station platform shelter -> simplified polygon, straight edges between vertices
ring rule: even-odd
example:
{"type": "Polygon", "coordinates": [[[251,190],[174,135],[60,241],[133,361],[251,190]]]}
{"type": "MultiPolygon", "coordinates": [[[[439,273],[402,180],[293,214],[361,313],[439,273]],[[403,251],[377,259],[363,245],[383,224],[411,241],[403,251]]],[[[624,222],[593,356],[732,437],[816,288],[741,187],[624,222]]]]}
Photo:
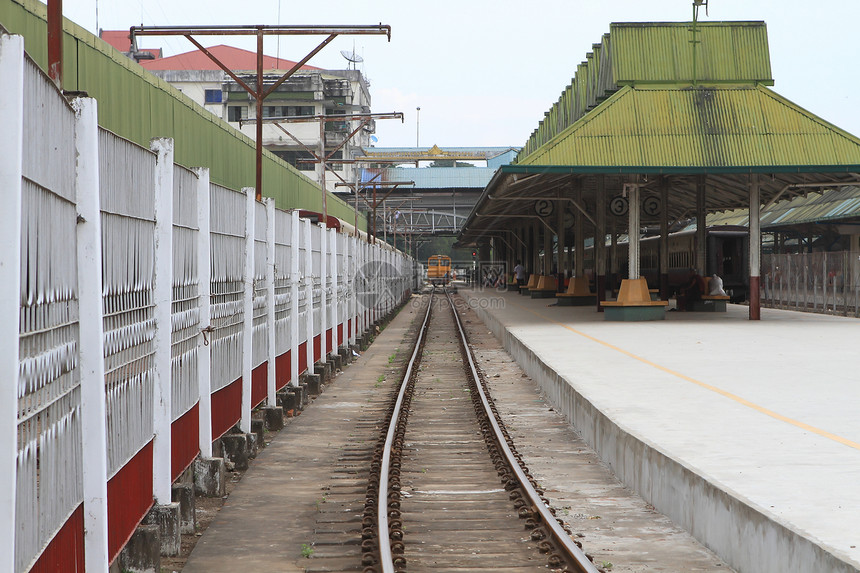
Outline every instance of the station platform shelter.
{"type": "MultiPolygon", "coordinates": [[[[627,290],[641,293],[655,287],[664,303],[679,284],[671,277],[690,274],[710,275],[711,261],[722,261],[727,254],[709,249],[706,225],[697,225],[695,238],[684,251],[671,247],[668,234],[680,221],[705,221],[707,214],[749,208],[748,246],[731,271],[746,269],[749,319],[761,319],[761,210],[779,201],[860,182],[860,139],[789,101],[771,89],[773,83],[765,22],[694,22],[614,23],[579,66],[571,82],[543,117],[514,162],[498,169],[467,219],[458,240],[460,246],[480,249],[482,259],[505,264],[510,271],[519,260],[530,274],[584,278],[588,272],[598,312],[609,306],[603,298],[617,286],[607,284],[609,249],[623,236],[628,250],[627,269],[617,269],[627,281],[643,281],[645,266],[652,270],[647,287],[627,290]],[[646,258],[639,245],[645,232],[660,236],[659,251],[646,258]]],[[[611,304],[636,306],[637,300],[618,300],[611,304]]]]}
{"type": "Polygon", "coordinates": [[[524,297],[507,291],[460,289],[461,294],[524,369],[538,383],[546,397],[623,482],[739,571],[847,572],[860,570],[860,421],[856,409],[860,397],[853,343],[857,330],[856,319],[762,308],[762,321],[749,323],[747,306],[729,304],[726,313],[667,312],[666,320],[655,322],[607,322],[590,307],[557,307],[554,301],[524,297]]]}

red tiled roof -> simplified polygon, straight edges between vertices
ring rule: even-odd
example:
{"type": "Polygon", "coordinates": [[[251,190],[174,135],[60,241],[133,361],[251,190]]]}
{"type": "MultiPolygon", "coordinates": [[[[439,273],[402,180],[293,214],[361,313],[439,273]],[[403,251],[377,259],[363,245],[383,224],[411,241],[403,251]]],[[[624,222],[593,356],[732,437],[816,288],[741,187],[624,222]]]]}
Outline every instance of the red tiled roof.
{"type": "MultiPolygon", "coordinates": [[[[212,60],[199,50],[184,53],[162,58],[140,62],[143,67],[149,70],[216,70],[220,69],[212,60]]],[[[256,71],[256,53],[251,51],[224,45],[217,45],[206,49],[232,71],[256,71]]],[[[263,55],[263,70],[290,70],[297,62],[263,55]]],[[[321,68],[305,65],[300,69],[307,70],[320,70],[321,68]]]]}
{"type": "MultiPolygon", "coordinates": [[[[102,30],[99,35],[101,39],[119,51],[126,53],[131,50],[131,43],[128,30],[102,30]]],[[[161,48],[143,48],[138,51],[151,54],[156,59],[161,58],[162,52],[161,48]]]]}

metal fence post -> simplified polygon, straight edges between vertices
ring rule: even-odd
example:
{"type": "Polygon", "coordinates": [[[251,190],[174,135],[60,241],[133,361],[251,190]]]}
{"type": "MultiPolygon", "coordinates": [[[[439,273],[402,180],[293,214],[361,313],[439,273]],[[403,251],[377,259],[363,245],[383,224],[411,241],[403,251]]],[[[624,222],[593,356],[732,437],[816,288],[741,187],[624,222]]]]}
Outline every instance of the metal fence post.
{"type": "Polygon", "coordinates": [[[6,87],[0,91],[0,122],[4,127],[4,134],[0,141],[0,189],[4,190],[4,206],[0,213],[0,260],[5,261],[0,267],[0,340],[15,342],[0,345],[0,378],[5,382],[0,385],[0,463],[4,469],[0,476],[0,570],[15,571],[16,496],[17,484],[17,443],[19,352],[19,327],[21,232],[24,93],[24,37],[0,35],[0,74],[6,87]]]}

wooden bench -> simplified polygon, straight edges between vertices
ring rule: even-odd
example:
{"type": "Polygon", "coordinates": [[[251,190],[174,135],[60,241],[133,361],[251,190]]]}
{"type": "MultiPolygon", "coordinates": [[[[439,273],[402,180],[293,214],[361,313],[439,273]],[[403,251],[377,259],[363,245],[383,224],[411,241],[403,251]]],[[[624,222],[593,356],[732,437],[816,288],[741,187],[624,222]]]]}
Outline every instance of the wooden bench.
{"type": "Polygon", "coordinates": [[[558,286],[556,277],[547,275],[540,275],[538,278],[536,287],[529,290],[531,298],[550,298],[554,296],[558,290],[558,286]]]}
{"type": "Polygon", "coordinates": [[[645,277],[637,279],[623,279],[617,301],[602,301],[601,305],[604,309],[604,319],[610,321],[641,321],[664,320],[666,307],[668,306],[668,301],[652,301],[645,277]]]}
{"type": "Polygon", "coordinates": [[[587,277],[575,277],[570,279],[566,292],[555,294],[559,306],[586,306],[594,304],[596,299],[596,294],[590,291],[587,277]]]}
{"type": "Polygon", "coordinates": [[[536,288],[539,275],[534,273],[529,276],[528,284],[519,287],[519,291],[521,295],[529,295],[531,289],[536,288]]]}
{"type": "MultiPolygon", "coordinates": [[[[694,312],[726,312],[727,308],[726,305],[730,298],[728,295],[717,295],[703,294],[700,300],[691,301],[687,310],[694,312]]],[[[703,277],[704,285],[704,292],[709,292],[709,285],[710,277],[703,277]]]]}

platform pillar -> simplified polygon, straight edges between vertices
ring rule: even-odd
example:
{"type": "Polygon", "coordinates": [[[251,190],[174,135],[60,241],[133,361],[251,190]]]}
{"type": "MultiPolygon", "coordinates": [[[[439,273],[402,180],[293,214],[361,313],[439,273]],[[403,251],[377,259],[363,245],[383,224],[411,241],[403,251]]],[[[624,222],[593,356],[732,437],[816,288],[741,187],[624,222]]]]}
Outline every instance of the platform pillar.
{"type": "Polygon", "coordinates": [[[661,208],[660,217],[659,261],[659,285],[661,300],[668,300],[669,294],[669,251],[668,246],[669,224],[668,218],[669,208],[669,179],[665,176],[661,178],[660,185],[661,208]]]}
{"type": "Polygon", "coordinates": [[[761,316],[760,296],[761,246],[760,213],[760,187],[757,173],[750,176],[749,235],[750,287],[749,296],[749,320],[760,320],[761,316]]]}
{"type": "Polygon", "coordinates": [[[600,303],[606,299],[606,254],[605,247],[606,225],[606,198],[605,179],[603,175],[598,175],[597,182],[596,207],[596,225],[594,241],[595,267],[595,280],[597,311],[603,313],[603,307],[600,303]]]}

